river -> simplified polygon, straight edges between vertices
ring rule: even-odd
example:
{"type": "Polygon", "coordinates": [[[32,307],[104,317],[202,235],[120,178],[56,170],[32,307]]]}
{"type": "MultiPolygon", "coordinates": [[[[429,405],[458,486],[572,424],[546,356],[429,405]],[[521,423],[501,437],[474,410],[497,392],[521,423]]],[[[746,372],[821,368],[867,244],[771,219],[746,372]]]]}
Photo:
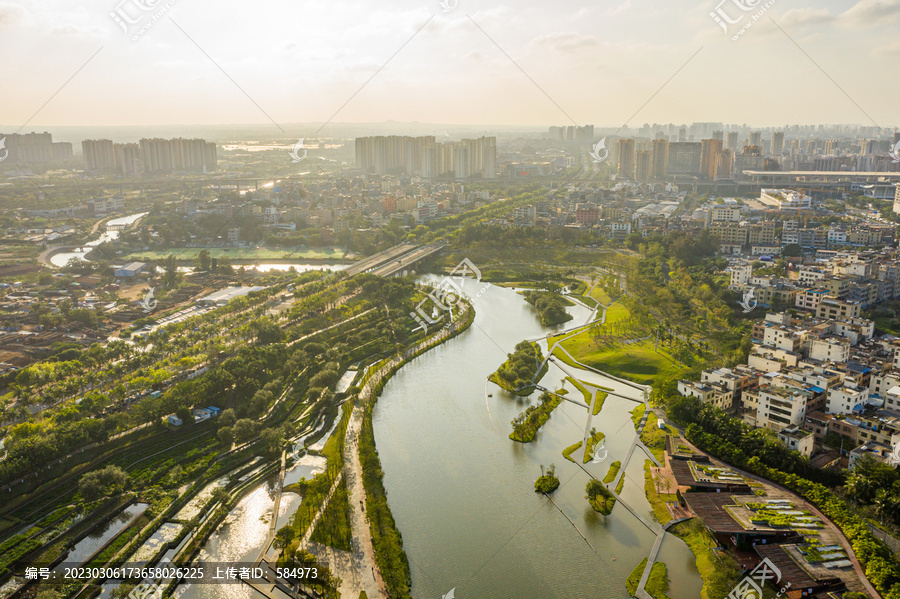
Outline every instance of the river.
{"type": "MultiPolygon", "coordinates": [[[[402,536],[412,570],[413,596],[419,599],[439,598],[453,589],[459,599],[577,598],[626,599],[625,578],[650,551],[656,536],[620,504],[608,518],[595,513],[584,498],[588,475],[561,455],[562,449],[582,439],[588,409],[563,401],[532,444],[522,445],[509,440],[510,421],[537,398],[517,398],[486,382],[486,377],[501,364],[519,341],[544,335],[552,330],[541,326],[534,310],[513,290],[488,285],[475,303],[476,319],[471,329],[408,363],[388,382],[374,410],[374,428],[392,512],[402,536]],[[556,464],[561,486],[553,498],[591,542],[592,549],[553,504],[533,491],[533,480],[540,475],[540,465],[556,464]]],[[[204,557],[213,560],[251,560],[261,550],[273,502],[271,480],[242,500],[232,523],[221,527],[203,549],[204,557]]],[[[585,466],[601,479],[613,461],[624,459],[635,433],[629,413],[638,403],[610,395],[592,424],[605,433],[608,456],[602,463],[585,466]]],[[[662,545],[660,559],[668,564],[672,599],[697,599],[701,583],[691,552],[682,541],[669,534],[662,545]]],[[[643,455],[637,450],[629,465],[622,498],[651,520],[652,513],[643,491],[643,455]]],[[[184,599],[248,599],[259,596],[247,586],[228,585],[224,589],[197,585],[187,590],[184,599]]],[[[580,369],[577,376],[638,400],[640,393],[632,387],[580,369]]],[[[284,524],[300,503],[298,496],[287,493],[280,504],[278,527],[284,524]]],[[[565,374],[552,364],[542,384],[557,389],[565,374]]],[[[285,478],[294,481],[321,465],[301,463],[285,478]]],[[[569,307],[577,324],[590,317],[586,307],[569,307]]],[[[581,396],[568,384],[571,397],[581,396]]]]}
{"type": "Polygon", "coordinates": [[[120,231],[117,227],[124,225],[130,225],[148,213],[145,212],[109,220],[106,224],[106,230],[97,240],[86,243],[82,248],[77,248],[72,251],[57,253],[51,256],[50,261],[54,266],[61,267],[66,266],[70,260],[85,260],[85,256],[94,248],[102,243],[108,242],[118,238],[120,231]]]}
{"type": "MultiPolygon", "coordinates": [[[[570,599],[575,597],[628,598],[624,579],[650,551],[656,536],[620,505],[607,518],[595,513],[584,498],[588,475],[561,455],[562,450],[582,439],[588,410],[564,401],[554,412],[533,443],[522,445],[509,440],[510,421],[538,398],[536,394],[522,400],[485,381],[521,340],[538,337],[550,331],[540,325],[535,310],[513,290],[489,285],[475,302],[476,320],[468,331],[412,361],[388,382],[373,412],[374,429],[390,504],[411,565],[414,598],[440,597],[455,589],[455,597],[494,599],[532,597],[570,599]],[[595,553],[553,504],[533,490],[533,480],[540,475],[540,465],[556,464],[561,486],[553,497],[595,548],[595,553]]],[[[623,460],[635,433],[629,413],[638,403],[610,396],[592,425],[606,434],[607,460],[586,467],[601,479],[615,459],[623,460]]],[[[670,535],[664,540],[661,557],[669,563],[672,599],[697,599],[701,584],[692,553],[682,541],[670,535]]],[[[650,518],[651,510],[643,492],[643,455],[636,451],[629,465],[623,499],[650,518]]],[[[627,385],[581,370],[578,377],[615,389],[618,393],[638,399],[641,392],[627,385]]],[[[565,374],[552,364],[542,383],[556,389],[565,374]]],[[[579,305],[568,309],[578,323],[585,321],[589,311],[579,305]]],[[[568,385],[570,396],[581,396],[568,385]]]]}

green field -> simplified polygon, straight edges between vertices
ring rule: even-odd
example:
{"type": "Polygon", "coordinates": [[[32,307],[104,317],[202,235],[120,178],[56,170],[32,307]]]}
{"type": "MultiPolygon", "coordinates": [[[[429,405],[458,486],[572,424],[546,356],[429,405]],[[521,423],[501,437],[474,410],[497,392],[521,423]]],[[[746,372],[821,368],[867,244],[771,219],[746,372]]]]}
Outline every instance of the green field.
{"type": "Polygon", "coordinates": [[[166,250],[151,250],[134,252],[124,257],[123,260],[145,260],[152,261],[164,259],[170,255],[174,255],[176,260],[182,261],[197,260],[200,252],[205,249],[209,252],[211,258],[222,259],[233,261],[290,260],[342,260],[346,252],[339,248],[312,248],[295,250],[256,248],[173,248],[166,250]]]}
{"type": "Polygon", "coordinates": [[[606,309],[606,317],[603,324],[612,324],[627,320],[631,315],[626,306],[620,302],[615,302],[606,309]]]}
{"type": "Polygon", "coordinates": [[[605,306],[609,304],[613,300],[606,291],[598,286],[590,292],[590,297],[594,299],[599,303],[605,306]]]}
{"type": "MultiPolygon", "coordinates": [[[[587,330],[567,340],[561,344],[575,359],[587,365],[616,376],[644,384],[653,383],[656,378],[678,376],[683,368],[662,348],[656,351],[652,340],[646,340],[631,344],[620,344],[598,348],[587,330]]],[[[562,352],[555,350],[554,355],[572,366],[577,366],[562,352]]]]}

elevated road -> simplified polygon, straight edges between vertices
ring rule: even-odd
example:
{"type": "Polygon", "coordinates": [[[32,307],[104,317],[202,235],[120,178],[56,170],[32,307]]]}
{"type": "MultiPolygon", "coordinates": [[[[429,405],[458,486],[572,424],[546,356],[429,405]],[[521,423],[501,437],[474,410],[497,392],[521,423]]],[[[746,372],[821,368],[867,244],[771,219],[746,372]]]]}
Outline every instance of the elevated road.
{"type": "Polygon", "coordinates": [[[354,264],[344,271],[350,276],[371,271],[383,266],[387,263],[396,261],[400,257],[413,251],[419,246],[410,243],[398,245],[368,257],[354,264]]]}
{"type": "Polygon", "coordinates": [[[384,277],[400,276],[404,274],[422,260],[442,250],[447,245],[443,243],[435,243],[419,247],[412,251],[386,263],[380,267],[372,271],[373,274],[384,277]]]}

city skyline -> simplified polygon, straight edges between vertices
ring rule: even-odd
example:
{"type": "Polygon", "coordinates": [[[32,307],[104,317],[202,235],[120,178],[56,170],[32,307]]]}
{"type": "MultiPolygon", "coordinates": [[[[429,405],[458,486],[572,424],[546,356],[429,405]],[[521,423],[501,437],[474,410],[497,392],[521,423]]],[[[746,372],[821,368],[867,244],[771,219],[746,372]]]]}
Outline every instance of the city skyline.
{"type": "Polygon", "coordinates": [[[18,91],[5,96],[4,129],[30,131],[54,126],[216,124],[267,124],[273,136],[290,135],[298,123],[321,123],[321,135],[328,135],[328,124],[410,122],[531,127],[553,125],[639,126],[645,122],[724,121],[776,127],[784,123],[848,123],[891,128],[891,104],[898,91],[896,82],[884,77],[900,52],[900,41],[892,38],[900,13],[900,0],[862,0],[851,4],[833,1],[786,6],[771,1],[753,27],[740,34],[733,24],[726,34],[709,13],[735,11],[731,3],[675,1],[647,12],[648,2],[631,0],[604,7],[584,7],[573,1],[550,7],[527,1],[515,6],[470,2],[449,3],[404,1],[373,7],[350,2],[297,6],[276,2],[265,15],[226,1],[211,7],[168,0],[140,13],[133,0],[118,3],[95,0],[75,9],[55,0],[32,6],[18,1],[0,3],[0,44],[20,59],[4,63],[2,74],[18,91]],[[863,34],[868,44],[854,43],[863,34]]]}

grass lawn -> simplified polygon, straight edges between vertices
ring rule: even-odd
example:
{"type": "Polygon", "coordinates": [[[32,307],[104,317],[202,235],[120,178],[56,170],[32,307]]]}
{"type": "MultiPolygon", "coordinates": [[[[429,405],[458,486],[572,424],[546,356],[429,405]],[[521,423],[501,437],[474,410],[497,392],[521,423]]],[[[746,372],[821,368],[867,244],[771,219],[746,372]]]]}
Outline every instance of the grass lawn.
{"type": "Polygon", "coordinates": [[[575,444],[570,446],[564,450],[563,449],[562,455],[568,460],[575,463],[575,460],[570,456],[581,447],[584,441],[580,441],[575,444]]]}
{"type": "Polygon", "coordinates": [[[626,587],[629,595],[634,596],[643,573],[646,567],[647,562],[647,558],[643,558],[641,562],[637,566],[628,577],[626,581],[626,587]]]}
{"type": "Polygon", "coordinates": [[[616,302],[609,306],[606,311],[606,315],[605,324],[611,324],[629,319],[631,315],[627,307],[622,302],[616,302]]]}
{"type": "Polygon", "coordinates": [[[618,473],[621,468],[621,461],[617,460],[611,464],[609,471],[603,480],[604,484],[608,484],[612,482],[616,477],[618,473]]]}
{"type": "Polygon", "coordinates": [[[122,260],[160,260],[174,254],[176,260],[197,260],[200,252],[205,249],[209,252],[211,258],[226,259],[235,261],[264,260],[342,260],[346,251],[339,248],[310,248],[302,249],[268,248],[171,248],[173,249],[139,251],[125,256],[122,260]]]}
{"type": "MultiPolygon", "coordinates": [[[[678,377],[684,368],[670,356],[665,349],[655,350],[653,341],[649,339],[632,344],[597,347],[588,330],[574,336],[561,344],[575,359],[587,365],[615,376],[643,384],[652,384],[658,377],[678,377]]],[[[570,365],[575,366],[563,352],[554,351],[554,355],[570,365]]]]}
{"type": "Polygon", "coordinates": [[[651,505],[656,520],[662,524],[667,523],[672,518],[665,504],[676,500],[676,494],[657,494],[656,487],[652,474],[651,468],[654,464],[649,460],[645,460],[644,468],[645,490],[647,498],[651,505]]]}
{"type": "Polygon", "coordinates": [[[596,300],[600,304],[604,306],[608,305],[612,301],[612,297],[603,289],[597,285],[590,293],[590,297],[596,300]]]}
{"type": "Polygon", "coordinates": [[[645,588],[648,594],[655,599],[670,599],[667,593],[670,587],[669,579],[667,573],[667,567],[665,563],[657,561],[652,566],[645,588]]]}
{"type": "MultiPolygon", "coordinates": [[[[722,558],[711,549],[718,544],[707,531],[703,524],[697,519],[692,519],[673,526],[668,530],[683,540],[694,553],[698,570],[704,582],[701,592],[701,599],[709,599],[708,590],[713,580],[724,576],[728,577],[727,571],[733,572],[735,576],[733,582],[737,583],[741,574],[733,562],[729,568],[721,562],[722,558]]],[[[733,586],[730,581],[715,585],[723,588],[729,588],[733,586]]]]}
{"type": "Polygon", "coordinates": [[[652,414],[648,418],[640,437],[642,442],[650,449],[656,459],[662,464],[664,460],[665,446],[665,442],[667,434],[673,434],[677,439],[677,431],[667,426],[665,430],[659,428],[655,418],[652,414]]]}
{"type": "Polygon", "coordinates": [[[587,405],[590,405],[592,397],[592,393],[579,381],[567,375],[566,380],[573,384],[573,386],[583,394],[584,400],[587,405]]]}
{"type": "Polygon", "coordinates": [[[588,438],[587,445],[585,450],[583,459],[583,463],[588,463],[593,457],[594,448],[597,444],[602,443],[605,438],[604,433],[598,431],[588,438]]]}
{"type": "Polygon", "coordinates": [[[631,411],[631,416],[634,427],[636,433],[640,422],[643,417],[646,410],[646,404],[639,404],[635,409],[631,411]]]}

